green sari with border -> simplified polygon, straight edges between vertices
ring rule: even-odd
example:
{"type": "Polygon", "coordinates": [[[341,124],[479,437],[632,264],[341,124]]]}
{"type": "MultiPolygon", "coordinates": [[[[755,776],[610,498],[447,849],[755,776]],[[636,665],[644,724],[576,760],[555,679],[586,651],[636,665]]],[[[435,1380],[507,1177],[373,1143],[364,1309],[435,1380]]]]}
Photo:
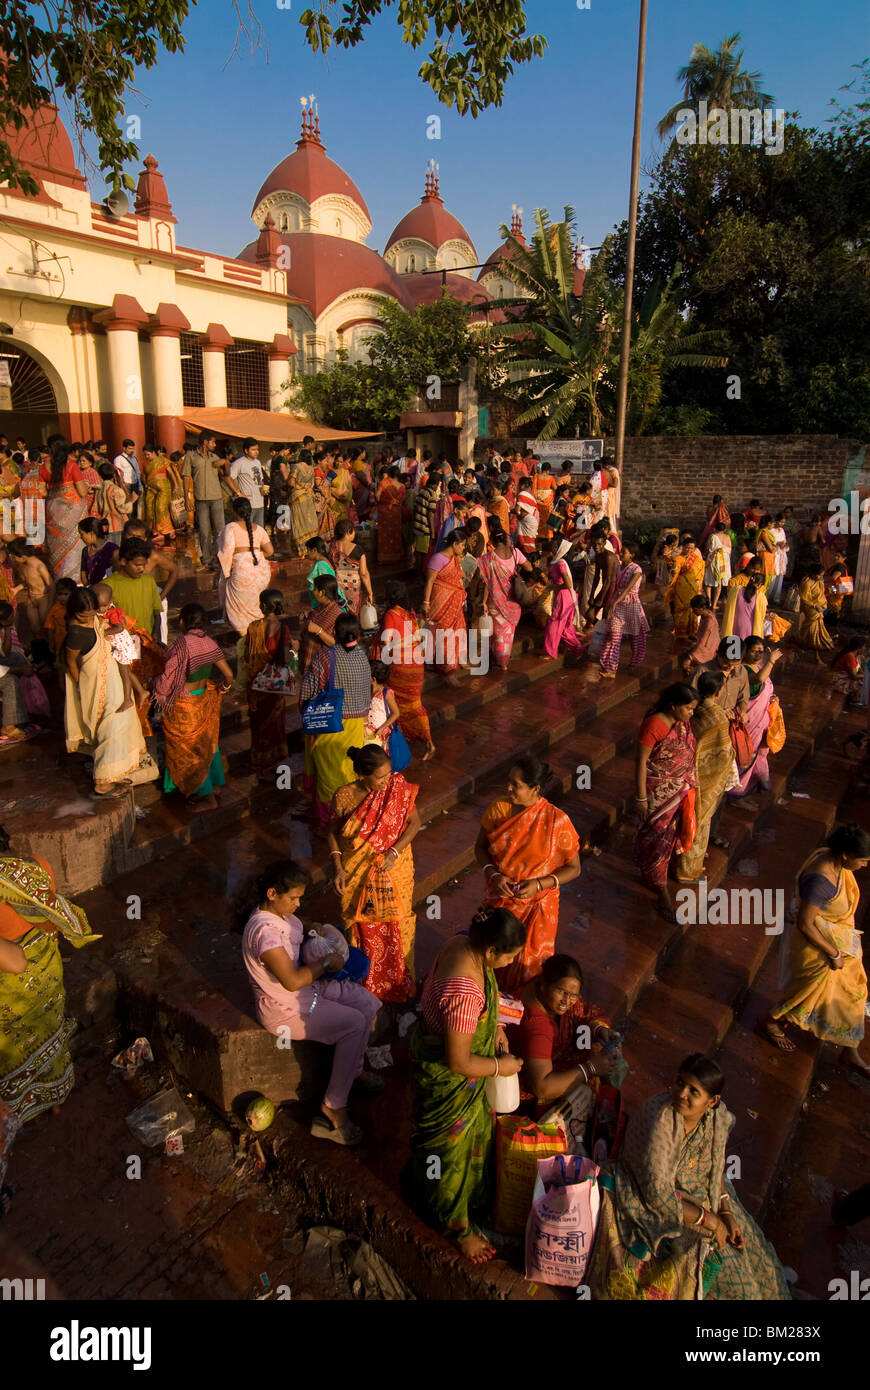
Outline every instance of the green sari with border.
{"type": "MultiPolygon", "coordinates": [[[[411,1052],[415,1083],[414,1120],[411,1157],[402,1177],[407,1201],[423,1220],[454,1240],[478,1231],[472,1218],[483,1220],[488,1216],[492,1200],[493,1121],[483,1078],[468,1078],[451,1071],[445,1063],[445,1038],[431,1033],[422,1018],[412,1035],[411,1052]]],[[[470,1042],[473,1055],[494,1057],[498,1010],[498,989],[493,971],[486,970],[486,1005],[470,1042]]]]}

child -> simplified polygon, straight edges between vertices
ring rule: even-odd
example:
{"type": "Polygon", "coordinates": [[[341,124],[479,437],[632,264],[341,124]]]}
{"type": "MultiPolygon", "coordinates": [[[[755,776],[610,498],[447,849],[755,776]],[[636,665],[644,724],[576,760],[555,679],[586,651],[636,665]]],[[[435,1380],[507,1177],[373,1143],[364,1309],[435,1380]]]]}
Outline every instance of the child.
{"type": "MultiPolygon", "coordinates": [[[[168,596],[180,577],[178,566],[168,555],[152,548],[152,552],[146,565],[145,574],[153,577],[158,586],[162,604],[160,639],[166,646],[168,642],[168,596]]],[[[149,540],[145,522],[131,517],[125,524],[123,532],[123,540],[132,539],[149,540]]],[[[116,554],[113,561],[113,569],[118,568],[119,558],[116,554]]]]}
{"type": "Polygon", "coordinates": [[[54,581],[46,565],[40,560],[24,537],[17,537],[7,547],[16,577],[19,581],[22,594],[21,602],[25,609],[32,639],[43,637],[45,620],[54,598],[54,581]]]}
{"type": "Polygon", "coordinates": [[[389,677],[389,667],[381,661],[371,661],[372,700],[365,721],[365,743],[377,743],[389,754],[390,732],[400,716],[395,696],[386,688],[389,677]]]}
{"type": "Polygon", "coordinates": [[[143,540],[132,537],[123,540],[117,558],[117,569],[107,577],[106,582],[118,606],[133,619],[134,624],[149,636],[153,636],[155,622],[162,612],[162,600],[153,577],[146,571],[152,552],[151,544],[143,540]]]}
{"type": "Polygon", "coordinates": [[[124,701],[120,709],[121,713],[133,706],[135,693],[137,703],[142,707],[149,698],[149,693],[133,673],[131,668],[141,655],[140,644],[128,629],[126,615],[120,608],[114,605],[113,594],[108,584],[101,582],[94,586],[93,590],[98,606],[98,615],[103,625],[103,633],[109,640],[111,649],[120,669],[124,692],[124,701]]]}
{"type": "Polygon", "coordinates": [[[0,601],[0,703],[2,707],[2,723],[0,727],[0,739],[7,742],[21,742],[29,737],[22,727],[29,722],[20,678],[33,672],[23,652],[14,627],[14,613],[11,605],[0,601]]]}
{"type": "Polygon", "coordinates": [[[67,635],[67,607],[70,597],[77,587],[75,581],[67,577],[62,577],[55,583],[55,600],[46,617],[44,624],[45,636],[52,654],[57,656],[60,652],[67,635]]]}
{"type": "Polygon", "coordinates": [[[112,463],[104,462],[97,469],[101,481],[95,497],[96,515],[106,520],[109,526],[108,539],[116,545],[120,545],[125,522],[132,512],[135,504],[127,490],[120,482],[112,463]]]}

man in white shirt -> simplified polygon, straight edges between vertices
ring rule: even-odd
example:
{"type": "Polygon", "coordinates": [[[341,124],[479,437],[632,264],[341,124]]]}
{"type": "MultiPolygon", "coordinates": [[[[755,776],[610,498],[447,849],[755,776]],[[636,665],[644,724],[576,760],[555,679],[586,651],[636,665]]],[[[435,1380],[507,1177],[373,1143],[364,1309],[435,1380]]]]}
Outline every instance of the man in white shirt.
{"type": "Polygon", "coordinates": [[[534,550],[539,528],[539,511],[535,497],[531,489],[531,480],[527,477],[522,477],[519,482],[519,487],[515,511],[517,522],[517,542],[527,556],[534,550]]]}
{"type": "Polygon", "coordinates": [[[131,439],[125,439],[122,444],[122,452],[117,455],[114,460],[114,467],[121,481],[134,495],[135,501],[132,516],[138,518],[138,504],[142,489],[140,469],[135,454],[135,441],[131,439]]]}
{"type": "Polygon", "coordinates": [[[263,527],[265,520],[265,507],[262,489],[263,479],[263,470],[259,460],[259,445],[255,439],[249,437],[243,441],[243,453],[230,464],[229,476],[232,484],[236,484],[235,490],[251,503],[253,524],[263,527]]]}

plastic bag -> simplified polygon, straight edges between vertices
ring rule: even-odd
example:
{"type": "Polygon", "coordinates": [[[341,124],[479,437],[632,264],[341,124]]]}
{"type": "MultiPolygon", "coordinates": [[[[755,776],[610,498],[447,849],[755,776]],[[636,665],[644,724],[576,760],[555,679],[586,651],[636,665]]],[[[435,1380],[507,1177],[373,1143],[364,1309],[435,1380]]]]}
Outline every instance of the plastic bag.
{"type": "Polygon", "coordinates": [[[541,1124],[520,1116],[504,1115],[497,1117],[495,1132],[496,1170],[496,1191],[493,1224],[496,1231],[515,1236],[523,1236],[531,1204],[539,1159],[565,1152],[567,1147],[566,1131],[561,1123],[541,1124]]]}
{"type": "Polygon", "coordinates": [[[600,1194],[597,1184],[599,1169],[589,1158],[559,1156],[538,1161],[531,1209],[526,1228],[525,1274],[528,1280],[547,1284],[576,1286],[583,1283],[595,1235],[600,1205],[600,1194]]]}
{"type": "Polygon", "coordinates": [[[126,1117],[126,1123],[136,1138],[149,1147],[163,1146],[168,1136],[174,1133],[192,1133],[196,1124],[194,1117],[174,1087],[169,1087],[150,1098],[126,1117]]]}

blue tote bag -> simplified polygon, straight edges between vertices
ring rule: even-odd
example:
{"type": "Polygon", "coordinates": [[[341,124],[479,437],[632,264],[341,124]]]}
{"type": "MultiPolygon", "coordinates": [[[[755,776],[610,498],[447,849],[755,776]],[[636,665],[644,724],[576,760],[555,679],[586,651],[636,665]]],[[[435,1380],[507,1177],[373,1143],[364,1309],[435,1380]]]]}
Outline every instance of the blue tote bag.
{"type": "Polygon", "coordinates": [[[330,652],[329,686],[318,695],[307,701],[302,710],[302,721],[304,732],[309,735],[337,733],[343,730],[343,712],[344,690],[334,688],[335,672],[335,655],[333,647],[330,652]]]}

